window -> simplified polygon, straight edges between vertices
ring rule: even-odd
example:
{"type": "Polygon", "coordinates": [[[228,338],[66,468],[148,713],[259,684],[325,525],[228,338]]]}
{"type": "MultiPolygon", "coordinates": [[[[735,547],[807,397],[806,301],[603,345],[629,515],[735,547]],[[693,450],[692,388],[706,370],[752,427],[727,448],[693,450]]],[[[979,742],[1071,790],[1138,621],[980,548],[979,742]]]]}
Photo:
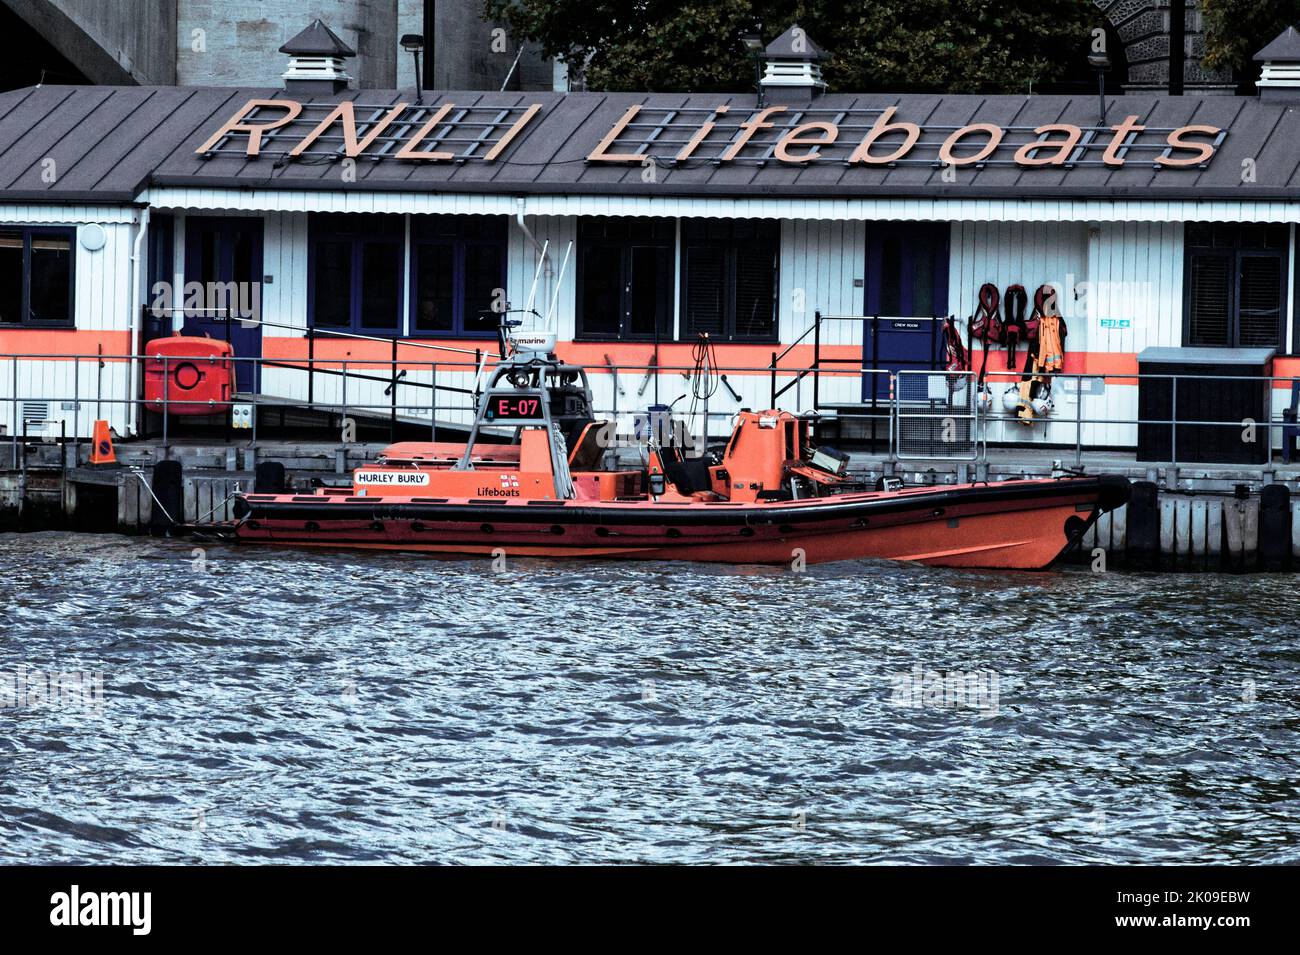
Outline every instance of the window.
{"type": "Polygon", "coordinates": [[[1284,314],[1287,291],[1287,226],[1227,223],[1189,223],[1186,228],[1186,305],[1185,342],[1188,346],[1285,348],[1284,314]]]}
{"type": "Polygon", "coordinates": [[[705,219],[684,221],[682,229],[683,261],[682,337],[691,339],[704,332],[717,339],[728,341],[775,341],[777,337],[777,299],[780,228],[779,223],[705,219]]]}
{"type": "Polygon", "coordinates": [[[947,314],[948,250],[950,228],[947,224],[929,223],[878,223],[869,227],[868,235],[865,292],[865,311],[867,315],[894,318],[923,317],[939,317],[947,314]]]}
{"type": "Polygon", "coordinates": [[[674,221],[669,219],[598,217],[580,219],[578,232],[577,271],[577,325],[579,338],[644,340],[671,337],[674,221]]]}
{"type": "Polygon", "coordinates": [[[309,262],[309,314],[311,323],[315,328],[343,330],[372,335],[395,335],[401,333],[403,274],[403,222],[401,216],[342,214],[313,214],[311,218],[311,252],[309,262]]]}
{"type": "Polygon", "coordinates": [[[505,302],[507,222],[503,217],[474,216],[421,216],[412,221],[412,335],[495,336],[500,318],[493,305],[505,302]]]}
{"type": "Polygon", "coordinates": [[[0,227],[0,326],[73,327],[73,248],[76,230],[64,229],[0,227]]]}

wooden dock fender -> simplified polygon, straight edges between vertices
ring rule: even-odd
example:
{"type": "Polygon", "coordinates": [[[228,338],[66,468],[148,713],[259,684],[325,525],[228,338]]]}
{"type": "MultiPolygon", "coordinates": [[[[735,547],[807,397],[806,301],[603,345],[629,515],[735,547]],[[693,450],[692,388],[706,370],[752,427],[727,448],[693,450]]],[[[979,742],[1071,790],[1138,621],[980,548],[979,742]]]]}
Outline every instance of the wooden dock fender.
{"type": "Polygon", "coordinates": [[[1130,564],[1139,569],[1153,569],[1157,567],[1160,555],[1160,509],[1157,485],[1150,481],[1137,481],[1132,483],[1132,494],[1127,507],[1127,559],[1130,564]]]}
{"type": "Polygon", "coordinates": [[[1224,499],[1223,510],[1224,533],[1227,545],[1226,564],[1228,569],[1235,571],[1251,570],[1258,560],[1260,500],[1245,495],[1245,491],[1239,491],[1237,496],[1224,499]]]}
{"type": "Polygon", "coordinates": [[[1259,541],[1260,565],[1266,571],[1284,571],[1290,569],[1291,544],[1291,531],[1290,489],[1284,484],[1270,484],[1262,488],[1260,496],[1259,541]]]}
{"type": "Polygon", "coordinates": [[[152,473],[151,488],[156,501],[152,507],[149,525],[151,535],[156,536],[166,536],[175,525],[184,520],[183,465],[177,460],[162,460],[155,464],[152,473]]]}

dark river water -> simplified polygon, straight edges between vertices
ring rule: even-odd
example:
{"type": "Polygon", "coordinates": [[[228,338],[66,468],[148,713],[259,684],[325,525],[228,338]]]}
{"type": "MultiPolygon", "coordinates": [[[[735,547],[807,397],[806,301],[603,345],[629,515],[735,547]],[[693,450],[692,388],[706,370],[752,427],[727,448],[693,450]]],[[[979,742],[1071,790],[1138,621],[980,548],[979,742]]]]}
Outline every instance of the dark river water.
{"type": "Polygon", "coordinates": [[[1300,600],[1295,578],[1100,574],[1079,570],[1013,577],[864,562],[789,571],[678,565],[444,562],[414,556],[290,551],[51,533],[0,538],[0,863],[388,862],[1299,863],[1300,600]]]}

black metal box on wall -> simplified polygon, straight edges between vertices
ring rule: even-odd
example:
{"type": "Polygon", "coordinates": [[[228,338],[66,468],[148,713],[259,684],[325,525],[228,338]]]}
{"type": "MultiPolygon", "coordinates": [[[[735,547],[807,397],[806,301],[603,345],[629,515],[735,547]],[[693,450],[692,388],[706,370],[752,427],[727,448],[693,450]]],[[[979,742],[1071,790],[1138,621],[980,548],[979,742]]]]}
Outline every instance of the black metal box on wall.
{"type": "Polygon", "coordinates": [[[1271,413],[1271,376],[1274,348],[1191,348],[1151,347],[1138,354],[1139,375],[1169,375],[1174,377],[1139,379],[1139,419],[1144,422],[1169,421],[1225,422],[1221,424],[1168,424],[1146,423],[1138,425],[1138,461],[1265,464],[1270,458],[1271,440],[1267,426],[1271,413]],[[1247,421],[1256,423],[1253,442],[1246,441],[1247,421]]]}

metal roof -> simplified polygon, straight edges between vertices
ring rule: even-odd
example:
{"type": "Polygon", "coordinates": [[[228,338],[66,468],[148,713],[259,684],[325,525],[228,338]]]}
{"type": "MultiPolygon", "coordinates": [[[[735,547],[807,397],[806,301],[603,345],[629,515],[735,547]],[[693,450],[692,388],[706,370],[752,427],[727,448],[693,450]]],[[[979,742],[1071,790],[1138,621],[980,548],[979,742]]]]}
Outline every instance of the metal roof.
{"type": "MultiPolygon", "coordinates": [[[[431,92],[352,90],[337,95],[309,97],[279,89],[45,86],[0,93],[0,200],[77,203],[132,201],[149,185],[193,188],[437,192],[663,197],[852,199],[870,197],[944,199],[1300,199],[1300,108],[1253,98],[1133,95],[1108,98],[1106,126],[1097,129],[1097,97],[831,94],[768,116],[774,128],[761,130],[729,161],[720,158],[739,135],[739,124],[756,112],[754,95],[601,93],[431,92]],[[203,156],[195,152],[251,99],[301,102],[303,109],[292,121],[265,134],[257,158],[245,155],[246,135],[231,136],[203,156]],[[888,167],[851,164],[849,157],[868,129],[892,107],[894,120],[920,124],[925,132],[906,158],[888,167]],[[401,103],[408,104],[356,160],[354,182],[343,176],[343,136],[336,122],[296,158],[287,154],[345,99],[353,101],[360,136],[401,103]],[[953,129],[982,122],[1007,130],[1002,146],[981,164],[943,169],[938,148],[953,129]],[[1016,149],[1038,139],[1037,126],[1070,122],[1085,131],[1067,166],[1022,167],[1010,159],[1016,149]],[[1223,128],[1216,154],[1203,166],[1158,167],[1168,131],[1192,124],[1223,128]],[[839,137],[820,148],[820,159],[797,166],[774,158],[776,140],[795,126],[814,122],[835,123],[839,137]],[[1106,166],[1100,156],[1112,137],[1109,126],[1135,115],[1147,129],[1122,151],[1124,167],[1106,166]],[[402,144],[451,103],[419,148],[450,152],[451,161],[416,161],[397,157],[402,144]],[[634,106],[640,108],[608,148],[637,160],[604,165],[587,158],[634,106]],[[715,124],[688,159],[676,159],[707,122],[715,124]],[[526,118],[505,147],[489,159],[493,145],[526,118]]],[[[286,112],[276,105],[257,122],[286,112]]],[[[880,141],[875,153],[890,152],[890,140],[880,141]]],[[[984,141],[975,135],[967,151],[984,141]]]]}

